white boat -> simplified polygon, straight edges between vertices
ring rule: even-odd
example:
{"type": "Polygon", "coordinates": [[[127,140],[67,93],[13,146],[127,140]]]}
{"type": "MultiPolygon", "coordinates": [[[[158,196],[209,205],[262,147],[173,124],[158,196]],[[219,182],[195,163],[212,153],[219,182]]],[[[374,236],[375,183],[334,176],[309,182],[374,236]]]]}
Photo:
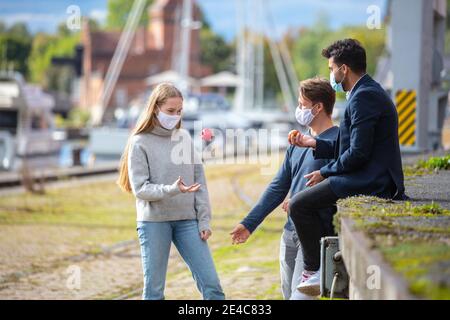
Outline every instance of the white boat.
{"type": "Polygon", "coordinates": [[[40,162],[48,166],[52,163],[48,160],[53,159],[57,165],[59,152],[61,147],[61,141],[56,139],[52,110],[54,106],[54,100],[51,95],[45,93],[38,86],[26,84],[21,74],[14,72],[6,72],[0,71],[0,170],[14,170],[20,167],[20,165],[25,159],[35,164],[40,162]]]}

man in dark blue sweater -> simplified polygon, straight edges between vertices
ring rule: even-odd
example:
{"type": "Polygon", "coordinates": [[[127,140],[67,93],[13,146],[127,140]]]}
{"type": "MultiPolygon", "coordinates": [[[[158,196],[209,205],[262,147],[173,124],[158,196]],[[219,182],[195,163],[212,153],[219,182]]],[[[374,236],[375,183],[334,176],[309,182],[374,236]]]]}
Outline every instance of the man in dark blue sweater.
{"type": "MultiPolygon", "coordinates": [[[[267,188],[258,202],[250,212],[232,232],[233,243],[244,243],[250,235],[263,221],[269,214],[281,204],[288,194],[292,196],[305,188],[307,180],[304,176],[328,164],[329,160],[315,160],[311,149],[293,146],[289,146],[284,161],[276,176],[267,188]]],[[[310,135],[327,140],[335,140],[339,129],[333,125],[331,117],[335,100],[335,93],[328,81],[324,79],[315,78],[301,82],[299,90],[299,106],[296,110],[296,119],[303,127],[310,127],[310,135]]],[[[300,281],[303,268],[303,261],[298,238],[292,221],[289,217],[281,239],[280,250],[280,268],[282,292],[285,299],[302,299],[301,295],[296,289],[300,281]]],[[[332,223],[332,217],[336,210],[334,204],[324,209],[320,215],[323,219],[322,224],[325,231],[324,236],[334,234],[332,223]]],[[[286,212],[287,203],[285,202],[283,206],[286,212]]]]}

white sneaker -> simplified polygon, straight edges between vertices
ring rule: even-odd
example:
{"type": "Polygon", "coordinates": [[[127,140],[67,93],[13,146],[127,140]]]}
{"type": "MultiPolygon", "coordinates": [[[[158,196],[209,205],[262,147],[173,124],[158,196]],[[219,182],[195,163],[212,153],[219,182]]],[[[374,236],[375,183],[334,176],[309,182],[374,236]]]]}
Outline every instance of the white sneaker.
{"type": "Polygon", "coordinates": [[[311,296],[318,296],[320,293],[320,269],[319,271],[313,272],[307,272],[303,271],[302,275],[302,279],[301,283],[297,286],[298,291],[304,294],[311,296]]]}
{"type": "Polygon", "coordinates": [[[294,293],[293,291],[289,300],[317,300],[318,297],[314,296],[307,295],[300,292],[298,291],[300,290],[295,290],[294,293]]]}

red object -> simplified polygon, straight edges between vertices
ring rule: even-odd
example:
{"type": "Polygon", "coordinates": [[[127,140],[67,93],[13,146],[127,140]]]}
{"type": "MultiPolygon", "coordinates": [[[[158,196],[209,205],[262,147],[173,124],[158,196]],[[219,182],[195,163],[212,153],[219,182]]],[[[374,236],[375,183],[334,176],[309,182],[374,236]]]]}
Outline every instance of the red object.
{"type": "Polygon", "coordinates": [[[205,128],[207,129],[203,129],[201,133],[201,136],[203,140],[209,142],[211,141],[213,137],[213,133],[211,129],[205,128]]]}

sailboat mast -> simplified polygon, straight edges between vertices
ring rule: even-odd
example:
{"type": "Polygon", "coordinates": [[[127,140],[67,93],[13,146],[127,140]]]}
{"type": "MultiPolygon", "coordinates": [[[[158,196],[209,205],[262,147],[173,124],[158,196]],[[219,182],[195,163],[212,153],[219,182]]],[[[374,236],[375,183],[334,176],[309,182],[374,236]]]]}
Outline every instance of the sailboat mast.
{"type": "Polygon", "coordinates": [[[188,93],[189,85],[189,72],[190,52],[191,34],[193,22],[192,16],[193,8],[193,0],[184,0],[183,3],[182,19],[181,24],[181,39],[180,62],[179,70],[180,78],[180,82],[179,87],[184,96],[188,93]]]}
{"type": "Polygon", "coordinates": [[[263,11],[263,0],[254,0],[255,10],[255,16],[254,14],[255,24],[258,29],[257,33],[256,52],[256,59],[255,82],[255,107],[261,109],[262,109],[264,104],[264,44],[265,38],[264,40],[263,11]]]}
{"type": "Polygon", "coordinates": [[[98,98],[98,102],[92,109],[92,124],[97,125],[101,124],[106,109],[111,97],[114,88],[116,84],[129,50],[130,46],[141,16],[146,4],[146,0],[135,0],[132,7],[131,11],[121,35],[105,77],[103,86],[98,98]]]}

